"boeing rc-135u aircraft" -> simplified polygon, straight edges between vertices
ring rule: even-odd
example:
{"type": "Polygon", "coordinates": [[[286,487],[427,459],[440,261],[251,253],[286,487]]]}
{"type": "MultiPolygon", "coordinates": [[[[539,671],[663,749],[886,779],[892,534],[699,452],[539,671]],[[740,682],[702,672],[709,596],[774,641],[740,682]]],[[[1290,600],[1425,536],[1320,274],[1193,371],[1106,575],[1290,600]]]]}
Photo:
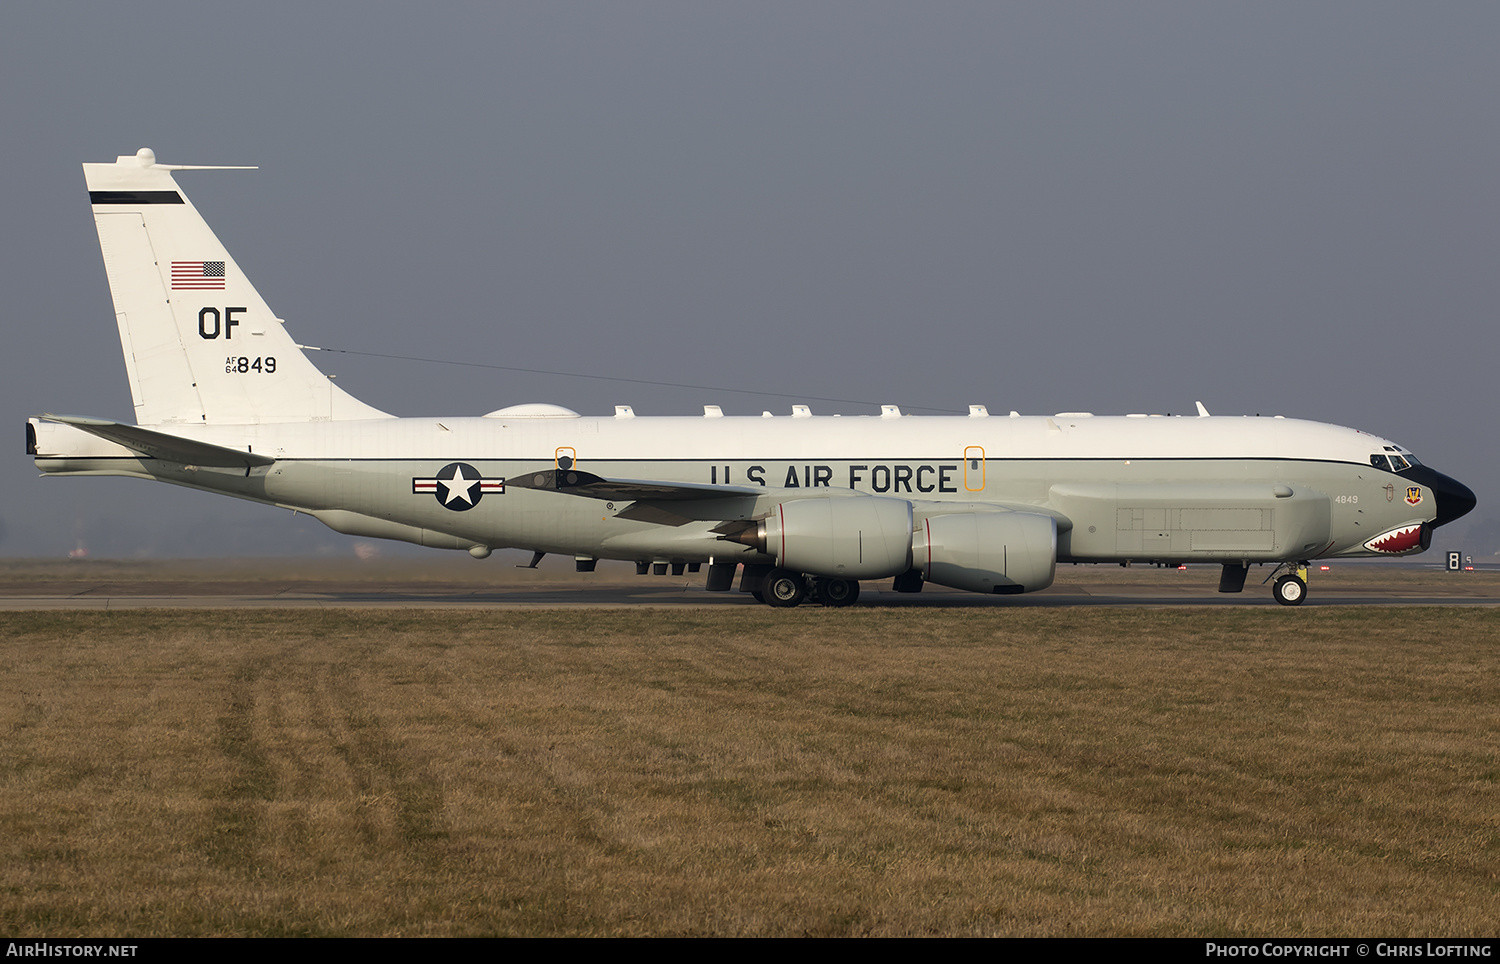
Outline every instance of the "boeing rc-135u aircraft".
{"type": "Polygon", "coordinates": [[[310,362],[176,184],[174,170],[145,149],[109,164],[84,164],[135,409],[135,423],[47,414],[28,420],[28,451],[46,475],[118,475],[158,480],[306,512],[340,532],[486,555],[499,546],[573,555],[584,572],[601,559],[635,561],[640,572],[707,568],[707,589],[727,591],[742,565],[741,588],[774,606],[794,606],[808,596],[835,607],[855,601],[861,580],[892,579],[896,590],[917,592],[925,582],[985,593],[1024,593],[1049,587],[1058,562],[1222,564],[1221,591],[1239,592],[1251,564],[1275,565],[1274,597],[1289,606],[1304,600],[1309,559],[1412,554],[1428,547],[1433,529],[1467,513],[1476,503],[1471,491],[1386,439],[1338,426],[1280,418],[1195,417],[994,416],[974,405],[967,417],[907,417],[889,405],[879,417],[814,417],[801,405],[788,417],[726,417],[713,405],[699,417],[636,417],[627,406],[601,419],[546,404],[519,404],[478,417],[397,418],[350,397],[310,362]]]}

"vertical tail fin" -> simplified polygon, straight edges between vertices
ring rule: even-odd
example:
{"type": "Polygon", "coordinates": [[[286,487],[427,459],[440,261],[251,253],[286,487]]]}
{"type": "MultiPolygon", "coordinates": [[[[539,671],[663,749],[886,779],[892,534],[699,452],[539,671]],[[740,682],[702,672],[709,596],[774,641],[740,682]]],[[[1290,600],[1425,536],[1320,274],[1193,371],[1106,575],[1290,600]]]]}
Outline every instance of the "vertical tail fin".
{"type": "Polygon", "coordinates": [[[308,360],[174,181],[171,171],[202,168],[158,164],[149,148],[118,158],[113,164],[83,164],[111,291],[138,424],[195,423],[243,423],[380,418],[388,415],[349,396],[308,360]]]}

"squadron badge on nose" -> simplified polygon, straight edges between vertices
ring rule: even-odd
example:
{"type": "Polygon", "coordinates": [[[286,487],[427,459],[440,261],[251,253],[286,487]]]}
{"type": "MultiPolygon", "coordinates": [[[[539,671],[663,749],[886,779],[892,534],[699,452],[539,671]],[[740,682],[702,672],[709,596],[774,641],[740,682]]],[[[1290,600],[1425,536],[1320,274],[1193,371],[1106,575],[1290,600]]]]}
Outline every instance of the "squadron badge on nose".
{"type": "Polygon", "coordinates": [[[485,494],[501,494],[504,490],[504,478],[484,478],[482,473],[470,464],[455,461],[445,466],[436,473],[435,477],[412,479],[412,493],[417,494],[433,494],[445,508],[456,511],[465,511],[477,505],[485,494]]]}

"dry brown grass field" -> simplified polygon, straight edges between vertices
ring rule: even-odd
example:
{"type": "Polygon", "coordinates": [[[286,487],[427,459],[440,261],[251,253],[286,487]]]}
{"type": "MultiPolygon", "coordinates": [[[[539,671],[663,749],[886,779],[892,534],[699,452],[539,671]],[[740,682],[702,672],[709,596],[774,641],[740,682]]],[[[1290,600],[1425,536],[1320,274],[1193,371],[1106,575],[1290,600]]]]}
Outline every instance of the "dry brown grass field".
{"type": "Polygon", "coordinates": [[[1479,608],[795,610],[754,606],[710,609],[0,612],[0,931],[12,935],[1493,935],[1500,916],[1500,611],[1479,608]]]}

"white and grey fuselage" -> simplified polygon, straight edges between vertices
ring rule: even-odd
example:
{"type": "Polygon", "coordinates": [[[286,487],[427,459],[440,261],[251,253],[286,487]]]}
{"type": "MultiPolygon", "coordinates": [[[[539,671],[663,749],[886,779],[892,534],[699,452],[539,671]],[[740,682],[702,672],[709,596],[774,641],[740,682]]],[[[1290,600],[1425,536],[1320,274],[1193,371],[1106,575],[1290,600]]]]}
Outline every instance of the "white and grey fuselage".
{"type": "Polygon", "coordinates": [[[713,406],[693,417],[583,416],[552,405],[519,405],[475,418],[396,418],[372,408],[338,389],[311,364],[177,187],[169,168],[144,151],[107,165],[85,165],[136,410],[136,423],[42,415],[28,422],[28,449],[45,475],[132,475],[308,512],[338,531],[483,553],[501,547],[648,563],[773,566],[817,579],[883,578],[913,572],[928,580],[980,591],[1013,592],[1045,588],[1057,562],[1287,564],[1322,558],[1405,554],[1426,548],[1432,529],[1472,509],[1473,493],[1387,439],[1329,424],[1273,417],[1196,416],[992,415],[976,405],[969,416],[813,416],[799,405],[792,416],[726,417],[713,406]]]}

